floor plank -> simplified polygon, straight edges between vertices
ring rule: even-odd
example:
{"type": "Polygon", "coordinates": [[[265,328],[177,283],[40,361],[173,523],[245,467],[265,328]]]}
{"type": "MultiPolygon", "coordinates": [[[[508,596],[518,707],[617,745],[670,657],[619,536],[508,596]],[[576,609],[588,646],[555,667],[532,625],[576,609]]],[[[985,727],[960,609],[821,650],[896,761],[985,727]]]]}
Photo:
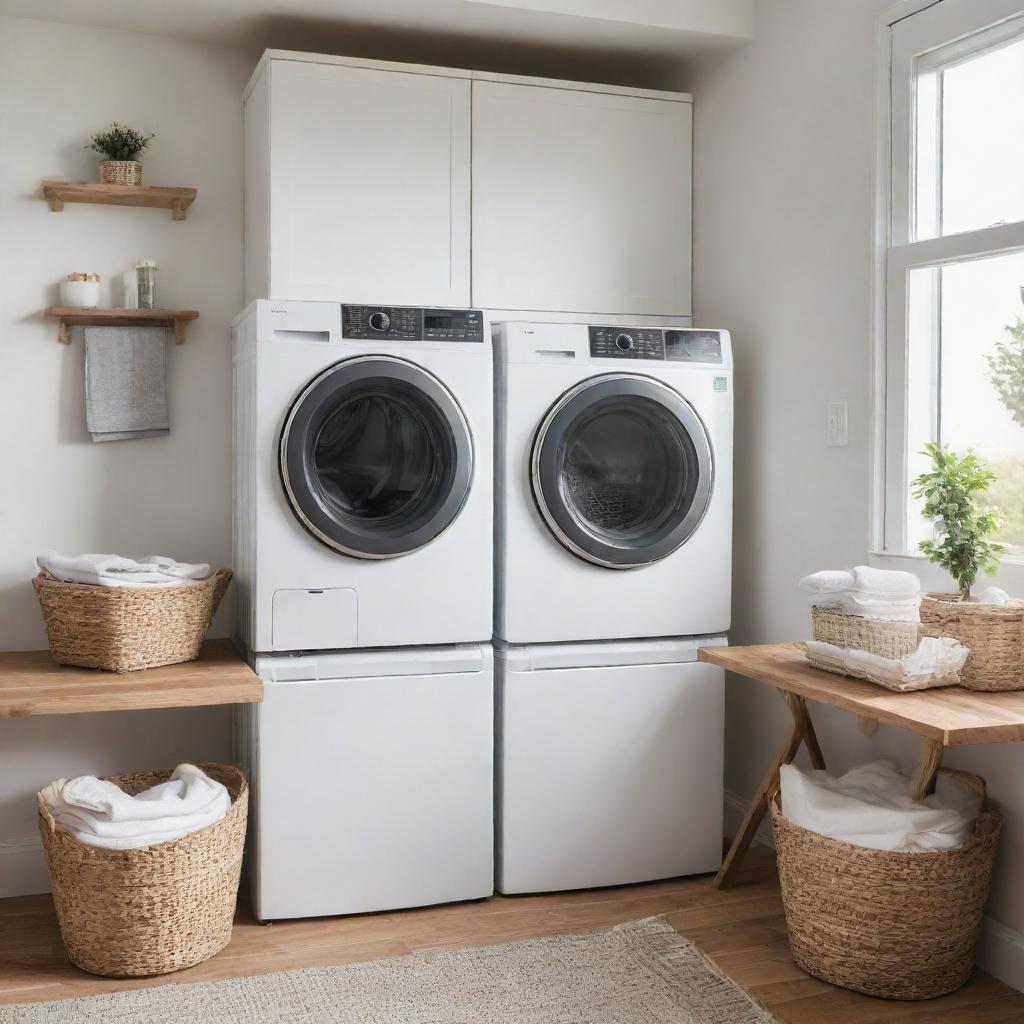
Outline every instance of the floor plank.
{"type": "Polygon", "coordinates": [[[858,995],[811,978],[791,962],[774,863],[770,851],[756,850],[747,858],[738,885],[725,891],[713,889],[710,876],[583,892],[495,898],[472,903],[372,915],[259,924],[241,907],[231,945],[214,959],[168,978],[121,980],[96,978],[75,969],[66,960],[49,896],[22,897],[0,901],[0,1004],[53,1000],[163,984],[197,982],[283,970],[399,956],[416,950],[465,947],[568,932],[599,929],[647,916],[662,915],[678,930],[692,939],[722,972],[744,987],[784,1024],[1023,1024],[1024,996],[980,972],[963,989],[946,998],[922,1003],[895,1003],[858,995]]]}

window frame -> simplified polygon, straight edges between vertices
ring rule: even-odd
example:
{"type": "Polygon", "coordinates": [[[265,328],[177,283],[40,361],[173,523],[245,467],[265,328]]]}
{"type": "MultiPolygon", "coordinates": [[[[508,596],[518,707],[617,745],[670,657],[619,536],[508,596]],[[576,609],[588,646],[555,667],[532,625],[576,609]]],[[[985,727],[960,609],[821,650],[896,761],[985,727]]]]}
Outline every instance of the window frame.
{"type": "MultiPolygon", "coordinates": [[[[926,70],[946,68],[1017,37],[1024,31],[1024,0],[902,0],[883,11],[878,22],[876,53],[876,154],[873,306],[873,448],[871,550],[875,564],[918,569],[925,556],[908,549],[906,536],[908,492],[907,452],[908,278],[910,271],[1024,251],[1024,220],[959,233],[915,240],[914,208],[916,71],[922,64],[926,70]]],[[[1005,557],[1003,565],[1024,592],[1024,559],[1005,557]]],[[[939,293],[936,287],[932,298],[937,316],[939,293]]]]}

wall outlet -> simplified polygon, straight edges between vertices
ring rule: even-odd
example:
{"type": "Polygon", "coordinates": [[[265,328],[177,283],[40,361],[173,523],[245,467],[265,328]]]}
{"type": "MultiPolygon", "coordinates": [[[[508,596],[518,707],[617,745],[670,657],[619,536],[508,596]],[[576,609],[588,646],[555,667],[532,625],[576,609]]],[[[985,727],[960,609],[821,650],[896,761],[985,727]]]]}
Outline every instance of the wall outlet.
{"type": "Polygon", "coordinates": [[[826,441],[828,447],[844,447],[848,445],[848,400],[833,400],[828,402],[827,413],[827,432],[826,441]]]}

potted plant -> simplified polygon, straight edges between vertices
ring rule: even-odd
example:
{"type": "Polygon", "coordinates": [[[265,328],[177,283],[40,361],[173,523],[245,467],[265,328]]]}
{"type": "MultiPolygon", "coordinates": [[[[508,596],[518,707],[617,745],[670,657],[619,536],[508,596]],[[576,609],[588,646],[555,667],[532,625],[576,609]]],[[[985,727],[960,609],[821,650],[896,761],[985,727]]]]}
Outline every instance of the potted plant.
{"type": "Polygon", "coordinates": [[[156,135],[147,135],[114,121],[108,129],[94,133],[86,147],[106,157],[99,165],[99,182],[109,184],[132,185],[142,185],[142,166],[138,158],[156,135]]]}
{"type": "Polygon", "coordinates": [[[979,572],[994,573],[998,567],[997,556],[1004,547],[992,539],[1003,522],[998,510],[983,504],[984,495],[996,476],[971,450],[962,455],[930,442],[923,451],[932,459],[932,469],[912,481],[912,496],[924,500],[923,515],[935,522],[935,537],[920,543],[920,550],[949,573],[958,585],[958,593],[925,595],[921,605],[922,634],[933,636],[952,636],[971,649],[961,675],[962,686],[981,690],[1012,690],[1024,688],[1024,602],[1012,601],[1002,605],[981,603],[970,594],[979,572]]]}

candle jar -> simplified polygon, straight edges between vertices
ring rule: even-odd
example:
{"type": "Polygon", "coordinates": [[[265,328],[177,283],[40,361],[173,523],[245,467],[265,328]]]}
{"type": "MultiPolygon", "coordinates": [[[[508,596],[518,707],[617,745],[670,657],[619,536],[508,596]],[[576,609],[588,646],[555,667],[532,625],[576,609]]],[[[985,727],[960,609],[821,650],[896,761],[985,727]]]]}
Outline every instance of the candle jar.
{"type": "Polygon", "coordinates": [[[138,291],[138,309],[153,309],[157,307],[155,288],[155,275],[157,268],[155,261],[149,259],[137,261],[136,268],[138,291]]]}

